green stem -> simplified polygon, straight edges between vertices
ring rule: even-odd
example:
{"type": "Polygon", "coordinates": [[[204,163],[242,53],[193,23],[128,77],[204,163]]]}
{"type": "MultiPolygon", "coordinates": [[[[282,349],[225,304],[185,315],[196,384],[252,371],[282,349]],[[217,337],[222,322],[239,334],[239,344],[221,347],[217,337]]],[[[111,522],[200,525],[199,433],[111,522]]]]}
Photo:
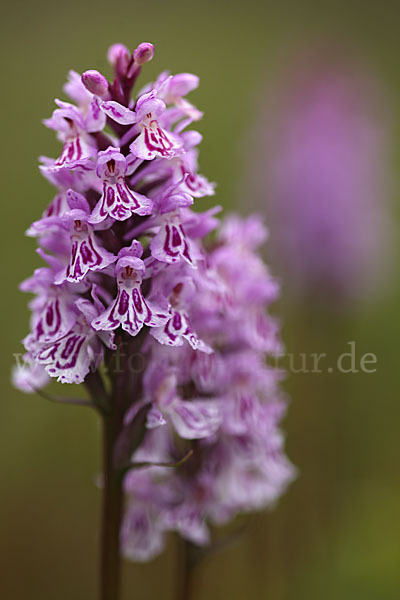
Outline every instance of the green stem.
{"type": "Polygon", "coordinates": [[[194,570],[198,561],[197,549],[194,545],[187,541],[181,539],[181,548],[182,556],[180,574],[178,581],[177,600],[191,600],[193,591],[193,580],[194,570]]]}
{"type": "Polygon", "coordinates": [[[103,498],[101,544],[100,583],[100,600],[119,600],[121,588],[121,566],[119,540],[123,508],[123,475],[114,467],[114,454],[115,444],[121,430],[122,420],[117,411],[112,410],[110,414],[103,416],[103,498]]]}
{"type": "Polygon", "coordinates": [[[121,584],[120,532],[123,514],[123,483],[125,474],[121,466],[121,461],[125,464],[143,438],[145,429],[145,413],[142,420],[136,418],[132,431],[124,427],[124,416],[132,403],[132,398],[140,398],[140,390],[141,380],[136,373],[132,375],[128,358],[134,353],[139,351],[143,336],[138,335],[126,348],[126,352],[121,352],[124,348],[123,340],[119,338],[117,351],[110,356],[107,367],[112,386],[111,393],[107,393],[100,373],[95,373],[86,381],[92,399],[102,414],[103,434],[103,494],[101,540],[100,575],[100,589],[99,600],[120,600],[121,584]],[[128,445],[124,437],[123,432],[128,435],[128,445]]]}

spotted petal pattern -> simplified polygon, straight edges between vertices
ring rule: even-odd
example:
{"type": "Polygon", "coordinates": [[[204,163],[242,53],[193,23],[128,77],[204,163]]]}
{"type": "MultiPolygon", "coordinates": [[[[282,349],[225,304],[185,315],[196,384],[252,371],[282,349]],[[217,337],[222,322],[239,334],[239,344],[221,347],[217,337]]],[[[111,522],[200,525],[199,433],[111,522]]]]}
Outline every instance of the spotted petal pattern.
{"type": "Polygon", "coordinates": [[[144,160],[152,160],[158,157],[166,159],[171,159],[182,154],[182,144],[177,136],[161,128],[157,120],[153,119],[147,122],[143,127],[141,133],[135,141],[130,145],[130,151],[137,157],[144,160]]]}
{"type": "Polygon", "coordinates": [[[143,216],[148,215],[152,213],[153,203],[149,198],[130,189],[125,180],[126,166],[126,158],[115,148],[110,147],[107,151],[100,152],[97,161],[97,173],[103,182],[103,192],[101,197],[90,217],[89,221],[93,224],[99,223],[109,216],[119,221],[123,221],[135,214],[143,216]]]}
{"type": "Polygon", "coordinates": [[[208,353],[212,353],[212,348],[203,342],[192,329],[188,316],[183,311],[177,310],[173,310],[171,316],[165,325],[160,327],[156,327],[151,330],[151,334],[159,343],[171,346],[182,346],[185,339],[193,349],[208,353]]]}
{"type": "Polygon", "coordinates": [[[89,271],[97,271],[102,269],[115,262],[116,258],[113,254],[107,251],[98,244],[92,227],[84,221],[81,214],[79,214],[80,218],[74,219],[71,231],[71,256],[65,271],[57,281],[57,283],[61,283],[62,281],[77,282],[81,281],[89,271]]]}
{"type": "Polygon", "coordinates": [[[145,299],[142,293],[141,288],[142,275],[144,271],[144,264],[140,258],[125,256],[119,259],[116,267],[118,286],[118,291],[117,296],[108,309],[92,322],[93,327],[98,330],[114,330],[120,326],[132,336],[136,336],[145,324],[150,327],[158,327],[165,323],[169,316],[162,308],[157,306],[145,299]]]}
{"type": "Polygon", "coordinates": [[[165,262],[171,264],[184,260],[192,267],[196,266],[195,260],[192,256],[188,240],[186,236],[182,225],[177,214],[170,213],[163,221],[159,230],[152,240],[150,245],[152,256],[161,262],[165,262]]]}
{"type": "Polygon", "coordinates": [[[49,294],[42,306],[40,311],[35,319],[31,332],[24,340],[25,347],[29,350],[33,350],[40,346],[59,339],[68,333],[74,324],[77,316],[73,304],[74,298],[62,289],[55,288],[53,292],[49,294]]]}

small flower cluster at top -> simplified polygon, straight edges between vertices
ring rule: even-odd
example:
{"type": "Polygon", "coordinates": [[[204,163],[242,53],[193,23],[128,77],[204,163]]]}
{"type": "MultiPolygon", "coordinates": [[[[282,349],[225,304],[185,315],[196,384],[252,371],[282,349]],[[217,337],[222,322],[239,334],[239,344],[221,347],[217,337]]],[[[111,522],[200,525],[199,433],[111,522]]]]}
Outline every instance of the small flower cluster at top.
{"type": "Polygon", "coordinates": [[[81,76],[72,70],[64,89],[74,104],[56,99],[57,108],[44,125],[54,130],[64,146],[58,159],[42,158],[41,172],[57,189],[57,194],[40,219],[31,225],[27,234],[38,238],[38,252],[47,264],[21,285],[23,291],[33,292],[31,331],[24,341],[27,366],[13,377],[17,386],[29,392],[44,386],[52,376],[65,383],[81,383],[105,364],[125,345],[128,353],[137,352],[145,359],[142,373],[130,374],[128,368],[109,370],[109,376],[126,400],[122,414],[125,434],[145,407],[145,435],[130,459],[144,468],[129,470],[125,478],[126,508],[121,535],[123,553],[134,560],[147,560],[162,550],[165,532],[174,530],[198,545],[209,542],[208,523],[225,523],[238,512],[258,509],[274,503],[293,476],[293,469],[283,453],[283,436],[277,428],[286,404],[278,385],[282,374],[265,360],[281,351],[277,322],[265,310],[277,298],[278,288],[256,251],[267,235],[256,216],[243,220],[235,216],[227,217],[219,231],[208,237],[218,226],[218,207],[199,214],[191,209],[194,199],[214,194],[214,185],[197,172],[197,148],[202,136],[188,127],[203,116],[184,96],[198,86],[198,78],[193,74],[161,75],[132,101],[131,91],[143,64],[153,58],[153,45],[142,42],[132,54],[121,43],[110,47],[108,57],[115,74],[111,85],[99,71],[88,70],[81,76]],[[193,451],[191,458],[175,470],[164,466],[193,451]]]}

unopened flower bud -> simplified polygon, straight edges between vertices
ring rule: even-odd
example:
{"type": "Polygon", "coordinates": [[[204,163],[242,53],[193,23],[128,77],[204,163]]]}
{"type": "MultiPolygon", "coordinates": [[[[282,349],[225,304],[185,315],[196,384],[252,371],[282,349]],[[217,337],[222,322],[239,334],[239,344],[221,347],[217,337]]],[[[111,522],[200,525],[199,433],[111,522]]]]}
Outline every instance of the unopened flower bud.
{"type": "Polygon", "coordinates": [[[134,60],[137,65],[142,65],[148,62],[153,58],[154,54],[154,48],[153,44],[147,42],[143,42],[135,49],[133,54],[134,60]]]}
{"type": "Polygon", "coordinates": [[[81,78],[83,83],[88,90],[90,92],[96,95],[101,96],[105,95],[108,90],[108,83],[105,77],[101,73],[96,70],[88,70],[82,74],[81,78]]]}
{"type": "Polygon", "coordinates": [[[109,62],[114,68],[117,74],[121,76],[125,76],[131,59],[131,54],[128,48],[124,44],[117,43],[110,46],[107,56],[109,62]]]}

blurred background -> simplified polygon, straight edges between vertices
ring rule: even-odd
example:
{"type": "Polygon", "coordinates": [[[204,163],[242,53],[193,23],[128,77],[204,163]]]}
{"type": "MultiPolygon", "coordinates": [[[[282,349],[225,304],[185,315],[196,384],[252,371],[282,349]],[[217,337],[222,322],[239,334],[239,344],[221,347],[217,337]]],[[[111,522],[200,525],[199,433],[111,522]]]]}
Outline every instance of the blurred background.
{"type": "MultiPolygon", "coordinates": [[[[95,482],[99,466],[99,435],[97,418],[86,409],[58,406],[12,389],[8,381],[14,353],[23,351],[20,341],[28,331],[27,299],[16,287],[40,262],[34,251],[34,241],[22,235],[52,198],[52,190],[36,169],[38,155],[57,156],[58,143],[40,121],[53,111],[53,98],[59,96],[68,71],[95,68],[108,73],[105,56],[109,44],[120,41],[132,49],[142,40],[156,44],[155,59],[143,70],[142,84],[164,69],[198,73],[202,86],[189,98],[206,114],[198,129],[204,134],[200,157],[201,172],[218,183],[216,200],[227,210],[257,210],[267,216],[272,236],[264,254],[282,283],[282,300],[273,308],[282,319],[285,348],[295,359],[283,363],[291,371],[284,385],[292,400],[284,423],[288,454],[299,470],[299,477],[273,511],[250,518],[249,536],[204,563],[198,571],[195,600],[218,598],[266,600],[397,600],[400,596],[400,525],[398,340],[400,335],[398,258],[400,133],[399,10],[398,3],[349,0],[345,3],[194,0],[116,3],[71,1],[63,3],[6,2],[1,9],[2,105],[2,271],[3,283],[0,433],[0,597],[9,600],[94,600],[96,596],[99,495],[95,482]],[[353,340],[357,365],[366,352],[377,357],[376,372],[341,373],[335,366],[338,356],[348,351],[353,340]],[[326,353],[319,372],[304,372],[300,359],[299,354],[326,353]]],[[[173,598],[180,554],[173,538],[166,553],[147,565],[125,565],[125,599],[173,598]]],[[[213,199],[198,201],[199,210],[215,203],[213,199]]]]}

